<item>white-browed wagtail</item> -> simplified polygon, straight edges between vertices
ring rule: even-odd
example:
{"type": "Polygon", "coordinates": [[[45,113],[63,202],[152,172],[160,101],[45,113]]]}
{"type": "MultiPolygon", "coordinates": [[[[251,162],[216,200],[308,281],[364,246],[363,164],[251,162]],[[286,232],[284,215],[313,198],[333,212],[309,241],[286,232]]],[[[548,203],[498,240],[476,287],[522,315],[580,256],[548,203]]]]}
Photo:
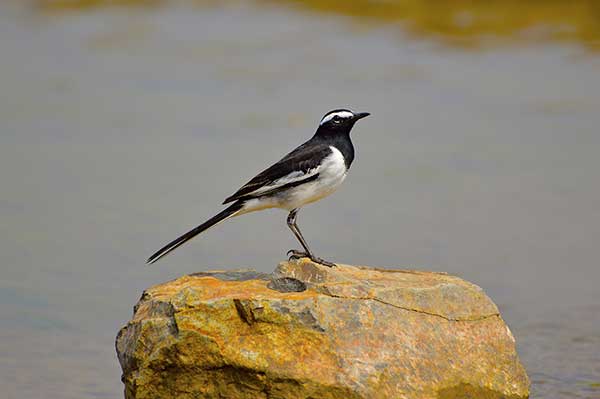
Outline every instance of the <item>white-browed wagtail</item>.
{"type": "Polygon", "coordinates": [[[232,203],[229,207],[202,224],[171,242],[152,255],[146,262],[150,264],[155,262],[205,230],[229,218],[247,213],[270,208],[280,208],[289,211],[287,223],[305,251],[292,250],[288,251],[290,258],[308,257],[313,261],[330,267],[336,265],[315,256],[304,239],[296,223],[297,213],[302,206],[319,200],[333,193],[345,179],[354,157],[354,148],[350,138],[350,132],[356,122],[370,113],[357,113],[344,109],[338,109],[329,112],[322,118],[316,132],[312,138],[292,151],[276,163],[256,176],[223,202],[223,204],[232,203]]]}

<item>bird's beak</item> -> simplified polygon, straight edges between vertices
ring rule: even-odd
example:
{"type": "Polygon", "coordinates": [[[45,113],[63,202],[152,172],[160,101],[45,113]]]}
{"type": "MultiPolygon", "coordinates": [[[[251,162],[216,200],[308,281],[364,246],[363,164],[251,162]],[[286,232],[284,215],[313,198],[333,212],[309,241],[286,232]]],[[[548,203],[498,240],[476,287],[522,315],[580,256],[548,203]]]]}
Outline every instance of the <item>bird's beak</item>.
{"type": "Polygon", "coordinates": [[[356,113],[354,116],[354,120],[356,121],[360,119],[364,118],[370,115],[371,114],[367,112],[364,112],[360,113],[356,113]]]}

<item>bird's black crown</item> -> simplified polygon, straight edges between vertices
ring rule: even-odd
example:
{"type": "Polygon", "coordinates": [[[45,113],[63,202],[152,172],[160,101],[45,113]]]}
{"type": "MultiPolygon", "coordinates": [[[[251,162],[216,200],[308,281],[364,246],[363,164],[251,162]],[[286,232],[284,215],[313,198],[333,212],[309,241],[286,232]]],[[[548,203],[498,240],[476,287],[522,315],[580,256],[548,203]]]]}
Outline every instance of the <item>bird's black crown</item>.
{"type": "Polygon", "coordinates": [[[324,115],[319,124],[319,131],[340,132],[349,132],[356,121],[371,114],[368,113],[356,113],[347,109],[337,109],[328,112],[324,115]]]}

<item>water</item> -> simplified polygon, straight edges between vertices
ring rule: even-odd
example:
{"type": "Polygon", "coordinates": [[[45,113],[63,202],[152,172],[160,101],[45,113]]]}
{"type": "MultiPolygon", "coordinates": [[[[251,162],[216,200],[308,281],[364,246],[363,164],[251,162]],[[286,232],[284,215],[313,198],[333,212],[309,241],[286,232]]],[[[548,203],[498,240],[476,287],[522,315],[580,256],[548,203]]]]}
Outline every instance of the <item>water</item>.
{"type": "Polygon", "coordinates": [[[515,36],[514,31],[450,32],[439,23],[393,17],[354,19],[354,10],[304,3],[180,3],[138,7],[76,7],[70,9],[8,0],[0,5],[0,181],[2,185],[0,200],[0,383],[5,398],[122,398],[120,371],[113,347],[115,333],[126,322],[143,288],[184,274],[208,269],[250,267],[269,272],[295,243],[281,210],[252,214],[227,222],[149,268],[142,262],[161,245],[221,210],[220,202],[254,174],[309,137],[325,111],[342,106],[373,113],[352,132],[358,154],[348,179],[336,195],[299,212],[299,224],[318,255],[347,263],[443,270],[477,283],[495,300],[517,339],[520,354],[532,380],[532,398],[600,398],[600,270],[597,252],[600,234],[600,133],[600,57],[596,54],[595,28],[584,10],[534,14],[551,19],[564,14],[567,21],[558,33],[515,36]]]}

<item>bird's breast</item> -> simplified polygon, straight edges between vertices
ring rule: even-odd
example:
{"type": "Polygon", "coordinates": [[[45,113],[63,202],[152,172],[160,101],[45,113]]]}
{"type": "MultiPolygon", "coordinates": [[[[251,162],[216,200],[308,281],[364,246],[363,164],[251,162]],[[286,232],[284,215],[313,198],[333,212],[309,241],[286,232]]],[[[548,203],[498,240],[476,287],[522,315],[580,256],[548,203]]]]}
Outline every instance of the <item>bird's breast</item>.
{"type": "Polygon", "coordinates": [[[342,154],[335,146],[330,146],[332,153],[322,160],[318,168],[319,175],[317,179],[302,185],[295,187],[287,193],[281,202],[281,207],[287,209],[294,209],[319,200],[333,193],[341,184],[344,180],[347,174],[346,164],[342,154]]]}
{"type": "Polygon", "coordinates": [[[316,182],[320,181],[322,185],[338,185],[345,179],[348,169],[347,169],[345,160],[340,150],[333,146],[330,146],[332,153],[324,159],[319,167],[319,178],[316,182]]]}

